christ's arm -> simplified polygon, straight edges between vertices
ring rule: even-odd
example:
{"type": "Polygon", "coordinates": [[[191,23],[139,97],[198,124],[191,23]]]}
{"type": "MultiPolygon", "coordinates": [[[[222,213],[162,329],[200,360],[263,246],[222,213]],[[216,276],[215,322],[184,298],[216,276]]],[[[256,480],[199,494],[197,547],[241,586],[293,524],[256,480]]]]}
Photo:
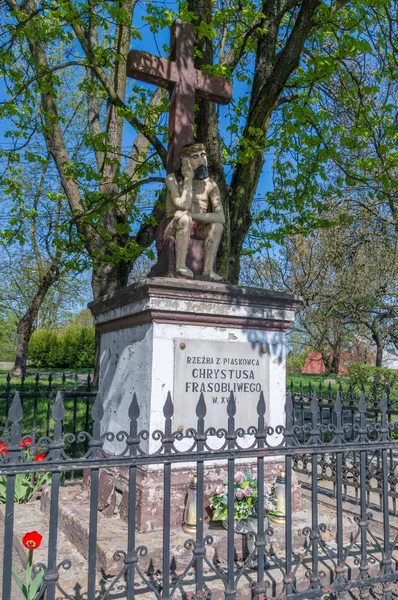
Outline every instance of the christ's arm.
{"type": "Polygon", "coordinates": [[[192,187],[193,173],[189,173],[184,177],[183,186],[182,192],[180,193],[179,187],[174,173],[167,175],[165,182],[168,190],[169,190],[171,199],[176,209],[180,211],[190,211],[192,202],[192,187]]]}

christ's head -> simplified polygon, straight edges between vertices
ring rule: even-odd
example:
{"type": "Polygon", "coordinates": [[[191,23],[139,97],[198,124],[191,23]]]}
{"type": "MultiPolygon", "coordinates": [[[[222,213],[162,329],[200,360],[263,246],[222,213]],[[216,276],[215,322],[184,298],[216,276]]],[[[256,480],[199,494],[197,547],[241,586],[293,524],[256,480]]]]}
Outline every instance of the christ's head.
{"type": "Polygon", "coordinates": [[[186,157],[189,161],[191,165],[194,172],[194,179],[201,180],[206,178],[209,176],[208,171],[208,164],[206,151],[204,145],[200,143],[193,143],[183,147],[180,154],[181,158],[186,157]]]}

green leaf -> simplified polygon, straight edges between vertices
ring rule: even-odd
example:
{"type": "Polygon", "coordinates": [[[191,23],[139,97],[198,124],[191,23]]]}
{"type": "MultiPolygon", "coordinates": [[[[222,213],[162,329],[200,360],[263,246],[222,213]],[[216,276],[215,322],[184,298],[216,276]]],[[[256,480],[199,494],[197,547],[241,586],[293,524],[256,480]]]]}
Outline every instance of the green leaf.
{"type": "Polygon", "coordinates": [[[44,574],[44,570],[42,569],[35,578],[32,582],[29,587],[29,600],[34,600],[37,593],[41,585],[43,578],[44,574]]]}
{"type": "Polygon", "coordinates": [[[13,568],[12,573],[12,574],[18,586],[26,598],[28,598],[28,591],[25,584],[24,584],[14,570],[13,568]]]}

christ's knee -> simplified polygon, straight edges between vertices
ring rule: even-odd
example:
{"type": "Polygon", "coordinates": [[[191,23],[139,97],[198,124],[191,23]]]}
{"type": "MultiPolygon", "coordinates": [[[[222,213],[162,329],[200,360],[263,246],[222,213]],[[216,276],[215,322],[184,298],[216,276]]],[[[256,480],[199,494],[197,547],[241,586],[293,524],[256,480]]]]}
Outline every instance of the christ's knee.
{"type": "Polygon", "coordinates": [[[213,223],[212,226],[212,230],[211,232],[212,236],[218,240],[221,238],[223,231],[224,227],[222,223],[213,223]]]}
{"type": "Polygon", "coordinates": [[[185,232],[190,232],[192,224],[192,220],[191,216],[187,213],[185,213],[185,214],[181,216],[177,223],[177,228],[185,232]]]}

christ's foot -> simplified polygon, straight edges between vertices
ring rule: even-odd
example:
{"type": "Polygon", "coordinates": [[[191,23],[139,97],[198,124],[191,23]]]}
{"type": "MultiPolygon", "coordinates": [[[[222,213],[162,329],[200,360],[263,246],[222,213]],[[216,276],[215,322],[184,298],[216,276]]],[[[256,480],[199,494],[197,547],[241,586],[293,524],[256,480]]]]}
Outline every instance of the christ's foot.
{"type": "Polygon", "coordinates": [[[214,281],[219,281],[223,279],[223,277],[213,271],[208,271],[210,272],[203,272],[203,274],[204,276],[209,278],[214,281]]]}
{"type": "Polygon", "coordinates": [[[177,268],[176,270],[178,274],[188,277],[193,278],[194,276],[193,272],[187,267],[185,266],[186,267],[177,268]]]}

